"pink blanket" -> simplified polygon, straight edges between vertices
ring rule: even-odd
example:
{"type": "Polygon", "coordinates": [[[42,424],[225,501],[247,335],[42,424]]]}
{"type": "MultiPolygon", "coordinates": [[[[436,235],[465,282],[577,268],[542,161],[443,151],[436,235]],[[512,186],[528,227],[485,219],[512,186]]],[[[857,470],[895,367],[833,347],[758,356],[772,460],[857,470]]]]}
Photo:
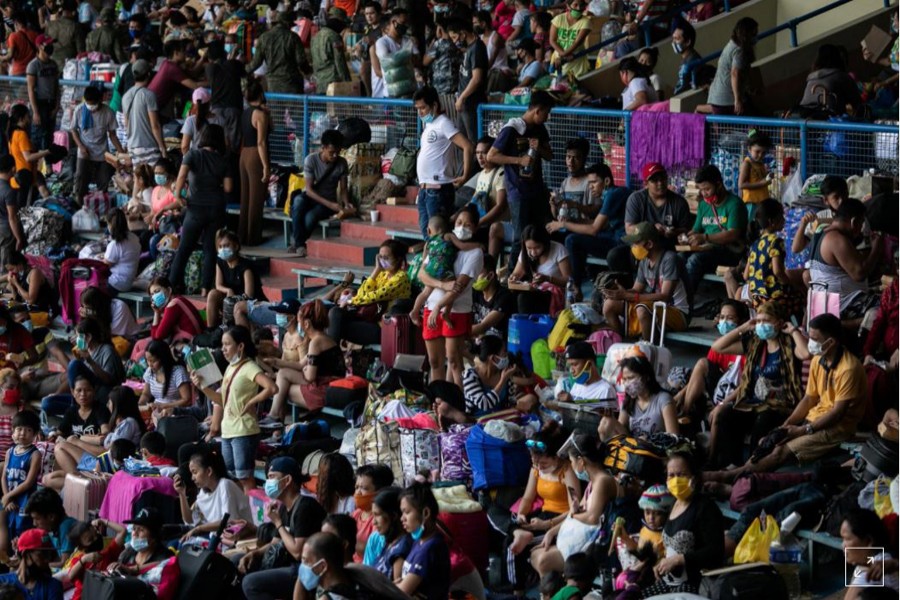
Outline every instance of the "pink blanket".
{"type": "Polygon", "coordinates": [[[177,496],[172,480],[167,477],[135,477],[122,470],[114,475],[110,481],[100,509],[101,518],[120,523],[133,518],[132,511],[134,504],[142,494],[148,491],[152,491],[171,496],[177,496]]]}

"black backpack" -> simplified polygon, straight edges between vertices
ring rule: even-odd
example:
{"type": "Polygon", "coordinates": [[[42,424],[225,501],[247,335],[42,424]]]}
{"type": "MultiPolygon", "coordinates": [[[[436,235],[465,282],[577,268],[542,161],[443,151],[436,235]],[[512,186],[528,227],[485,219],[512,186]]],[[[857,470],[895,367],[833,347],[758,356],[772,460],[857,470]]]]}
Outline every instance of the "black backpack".
{"type": "Polygon", "coordinates": [[[699,595],[712,600],[754,600],[762,598],[769,600],[788,600],[788,593],[785,581],[771,565],[759,565],[732,571],[718,575],[704,577],[701,582],[699,595]]]}

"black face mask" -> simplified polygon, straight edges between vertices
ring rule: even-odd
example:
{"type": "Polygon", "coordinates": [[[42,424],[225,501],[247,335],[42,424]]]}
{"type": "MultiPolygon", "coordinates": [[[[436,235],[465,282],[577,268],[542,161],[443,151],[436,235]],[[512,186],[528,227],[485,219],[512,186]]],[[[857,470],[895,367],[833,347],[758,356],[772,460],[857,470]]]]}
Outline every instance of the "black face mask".
{"type": "Polygon", "coordinates": [[[98,537],[85,549],[85,553],[89,553],[102,551],[104,546],[104,542],[102,538],[98,537]]]}
{"type": "Polygon", "coordinates": [[[403,24],[399,24],[395,25],[395,30],[397,34],[398,35],[402,37],[406,34],[408,30],[407,25],[403,24]]]}
{"type": "Polygon", "coordinates": [[[50,45],[46,45],[44,48],[45,53],[49,56],[52,56],[54,51],[54,47],[51,43],[50,45]]]}

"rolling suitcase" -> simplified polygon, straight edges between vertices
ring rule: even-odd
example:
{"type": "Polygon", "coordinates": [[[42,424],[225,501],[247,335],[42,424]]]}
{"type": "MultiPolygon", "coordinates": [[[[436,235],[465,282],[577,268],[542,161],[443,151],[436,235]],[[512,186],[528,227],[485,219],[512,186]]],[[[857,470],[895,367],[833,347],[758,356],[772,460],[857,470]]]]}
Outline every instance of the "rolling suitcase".
{"type": "Polygon", "coordinates": [[[228,523],[229,515],[225,514],[207,549],[190,545],[183,547],[178,555],[178,565],[180,569],[180,583],[174,600],[191,600],[195,598],[214,598],[218,600],[228,600],[242,598],[240,576],[235,565],[227,558],[217,552],[221,536],[228,523]]]}
{"type": "Polygon", "coordinates": [[[97,473],[83,471],[78,474],[67,474],[63,490],[63,503],[67,514],[81,521],[89,520],[89,513],[99,510],[108,485],[108,478],[97,473]]]}
{"type": "MultiPolygon", "coordinates": [[[[642,353],[654,366],[654,371],[657,379],[661,384],[665,384],[672,366],[672,355],[670,350],[664,347],[665,326],[667,306],[664,302],[654,302],[651,331],[651,338],[649,342],[642,341],[631,343],[626,342],[614,344],[608,348],[601,375],[603,379],[614,385],[619,385],[621,374],[620,361],[634,353],[642,353]],[[657,328],[657,308],[661,309],[662,317],[658,345],[655,344],[657,328]]],[[[625,312],[627,315],[627,303],[625,312]]]]}
{"type": "Polygon", "coordinates": [[[187,415],[181,416],[170,416],[160,419],[157,426],[157,431],[165,437],[166,441],[166,447],[165,456],[173,460],[178,459],[178,451],[181,446],[188,443],[197,441],[200,437],[199,425],[197,421],[193,416],[187,415]]]}
{"type": "Polygon", "coordinates": [[[426,350],[421,328],[413,324],[407,315],[391,315],[384,318],[381,330],[381,360],[386,368],[393,368],[397,354],[426,355],[426,350]]]}
{"type": "Polygon", "coordinates": [[[89,570],[85,572],[83,592],[81,597],[92,600],[120,600],[124,598],[131,600],[156,600],[156,595],[150,585],[137,577],[114,575],[89,570]]]}
{"type": "Polygon", "coordinates": [[[98,260],[70,258],[63,262],[60,275],[59,288],[62,309],[61,314],[62,320],[68,325],[76,324],[78,320],[78,312],[81,294],[89,287],[97,287],[105,291],[110,274],[110,266],[98,260]]]}

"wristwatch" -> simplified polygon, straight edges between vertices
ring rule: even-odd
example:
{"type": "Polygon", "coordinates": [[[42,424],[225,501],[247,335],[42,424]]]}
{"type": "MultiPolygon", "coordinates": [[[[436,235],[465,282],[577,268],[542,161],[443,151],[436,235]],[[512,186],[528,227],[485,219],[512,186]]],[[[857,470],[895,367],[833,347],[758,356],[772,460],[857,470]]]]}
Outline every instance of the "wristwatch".
{"type": "Polygon", "coordinates": [[[812,424],[807,424],[805,428],[805,431],[807,435],[812,435],[815,431],[812,424]]]}

